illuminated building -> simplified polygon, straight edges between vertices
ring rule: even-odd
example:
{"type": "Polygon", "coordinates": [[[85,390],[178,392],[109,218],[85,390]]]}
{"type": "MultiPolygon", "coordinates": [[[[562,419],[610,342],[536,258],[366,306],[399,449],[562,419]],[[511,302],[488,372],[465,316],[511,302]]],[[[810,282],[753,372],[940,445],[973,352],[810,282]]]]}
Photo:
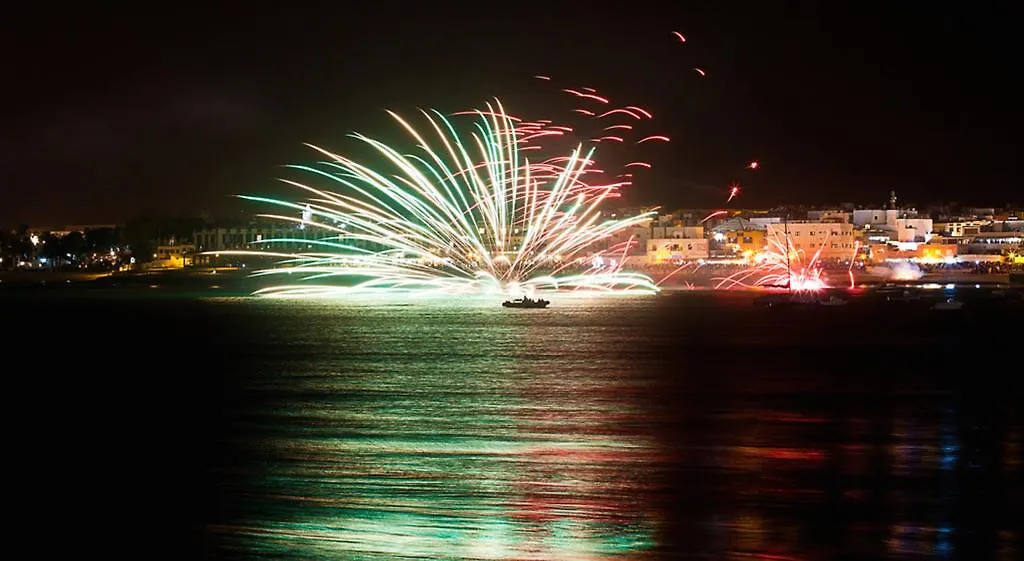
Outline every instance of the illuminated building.
{"type": "Polygon", "coordinates": [[[793,250],[810,256],[820,252],[819,259],[849,259],[855,247],[854,232],[853,225],[846,223],[797,221],[784,223],[767,225],[767,234],[769,238],[786,239],[787,233],[793,250]]]}
{"type": "MultiPolygon", "coordinates": [[[[884,226],[893,223],[900,215],[900,211],[895,209],[859,209],[852,212],[852,223],[856,226],[860,227],[869,226],[884,226]]],[[[911,211],[906,215],[916,217],[916,212],[911,211]]]]}
{"type": "MultiPolygon", "coordinates": [[[[194,231],[192,235],[196,254],[194,259],[195,265],[208,265],[214,263],[210,255],[200,255],[203,253],[232,250],[290,251],[311,249],[314,241],[327,239],[324,230],[309,228],[299,228],[300,224],[289,224],[278,222],[257,223],[241,226],[213,226],[194,231]]],[[[355,246],[366,245],[362,242],[351,241],[350,244],[355,246]]],[[[335,241],[344,235],[333,235],[335,241]]]]}
{"type": "Polygon", "coordinates": [[[980,254],[990,253],[995,254],[1007,252],[1021,253],[1024,249],[1024,233],[1011,231],[1009,232],[984,232],[965,240],[965,245],[963,253],[980,254]]]}
{"type": "Polygon", "coordinates": [[[859,228],[873,231],[877,230],[888,232],[890,237],[901,242],[928,242],[932,236],[933,223],[930,218],[918,218],[916,210],[910,209],[894,209],[854,210],[852,217],[852,223],[859,228]]]}
{"type": "Polygon", "coordinates": [[[72,233],[77,233],[84,234],[91,230],[113,230],[120,227],[116,224],[85,224],[82,225],[46,226],[34,227],[28,228],[28,233],[39,235],[48,234],[53,237],[57,238],[61,238],[72,233]]]}
{"type": "Polygon", "coordinates": [[[872,263],[881,263],[889,261],[908,261],[924,263],[950,263],[958,260],[958,246],[954,244],[926,244],[914,242],[891,242],[871,244],[866,247],[872,263]]]}
{"type": "Polygon", "coordinates": [[[847,223],[851,222],[852,213],[839,210],[812,210],[807,212],[807,219],[812,221],[829,222],[847,223]]]}
{"type": "Polygon", "coordinates": [[[715,249],[727,255],[744,254],[752,255],[764,250],[767,245],[766,226],[744,218],[737,217],[726,220],[714,227],[712,237],[715,249]]]}
{"type": "Polygon", "coordinates": [[[958,237],[979,235],[982,227],[988,225],[990,221],[974,220],[968,221],[942,222],[934,223],[933,228],[936,233],[942,236],[949,237],[958,237]]]}
{"type": "Polygon", "coordinates": [[[753,217],[748,220],[758,228],[766,228],[770,224],[781,224],[784,220],[780,217],[753,217]]]}
{"type": "Polygon", "coordinates": [[[1015,213],[1007,213],[994,216],[991,226],[993,231],[1000,232],[1008,232],[1013,231],[1020,232],[1024,232],[1024,219],[1021,218],[1021,213],[1013,212],[1015,213]]]}
{"type": "MultiPolygon", "coordinates": [[[[627,255],[644,256],[649,252],[649,241],[655,240],[690,239],[699,239],[704,237],[704,226],[684,226],[677,221],[673,222],[673,215],[662,215],[643,224],[636,225],[593,245],[592,249],[605,249],[631,240],[631,245],[627,255]]],[[[613,214],[613,218],[617,215],[613,214]]]]}
{"type": "Polygon", "coordinates": [[[669,238],[682,239],[687,238],[692,239],[704,237],[704,228],[701,226],[692,226],[670,225],[668,226],[651,226],[650,238],[655,239],[671,239],[669,238]]]}
{"type": "Polygon", "coordinates": [[[192,265],[195,248],[195,244],[186,244],[172,243],[158,245],[151,261],[145,263],[145,269],[172,269],[181,268],[192,265]]]}
{"type": "Polygon", "coordinates": [[[763,230],[738,230],[725,233],[725,238],[724,242],[732,253],[753,254],[761,251],[765,249],[767,242],[766,232],[763,230]]]}
{"type": "Polygon", "coordinates": [[[681,261],[707,258],[709,254],[709,246],[707,238],[662,238],[647,240],[647,260],[648,264],[672,263],[681,261]]]}

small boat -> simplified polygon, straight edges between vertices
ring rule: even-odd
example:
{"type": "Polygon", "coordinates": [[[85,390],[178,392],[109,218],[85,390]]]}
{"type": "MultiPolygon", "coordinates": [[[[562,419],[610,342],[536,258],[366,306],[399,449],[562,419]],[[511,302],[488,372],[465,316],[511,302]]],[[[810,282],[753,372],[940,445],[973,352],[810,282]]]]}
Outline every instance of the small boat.
{"type": "Polygon", "coordinates": [[[916,292],[912,292],[908,290],[904,290],[901,295],[891,295],[887,297],[887,300],[892,301],[903,301],[901,302],[917,301],[921,299],[921,295],[916,292]]]}
{"type": "Polygon", "coordinates": [[[958,310],[962,308],[964,304],[961,302],[952,298],[948,298],[944,300],[936,303],[932,307],[932,309],[937,310],[958,310]]]}
{"type": "Polygon", "coordinates": [[[797,303],[795,299],[789,294],[767,294],[757,297],[752,303],[757,306],[772,307],[790,306],[797,303]]]}
{"type": "Polygon", "coordinates": [[[824,303],[817,295],[806,293],[787,293],[785,294],[769,294],[760,296],[753,301],[754,305],[772,308],[807,308],[814,305],[824,303]]]}
{"type": "Polygon", "coordinates": [[[824,306],[840,306],[845,305],[849,302],[847,300],[834,296],[830,296],[828,299],[820,301],[819,303],[824,306]]]}
{"type": "Polygon", "coordinates": [[[532,299],[527,297],[523,297],[505,301],[501,305],[507,308],[529,308],[534,309],[545,308],[551,303],[547,300],[541,299],[532,299]]]}

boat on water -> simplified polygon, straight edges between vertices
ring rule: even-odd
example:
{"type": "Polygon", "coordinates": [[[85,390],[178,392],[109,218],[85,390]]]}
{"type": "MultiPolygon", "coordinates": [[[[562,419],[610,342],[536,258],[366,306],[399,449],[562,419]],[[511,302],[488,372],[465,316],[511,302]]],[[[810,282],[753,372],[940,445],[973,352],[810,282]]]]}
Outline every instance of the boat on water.
{"type": "Polygon", "coordinates": [[[828,299],[822,300],[818,303],[821,305],[830,307],[846,305],[849,302],[846,300],[832,295],[828,299]]]}
{"type": "Polygon", "coordinates": [[[833,295],[825,300],[817,290],[800,290],[794,291],[792,266],[790,259],[788,224],[788,217],[783,223],[786,228],[785,232],[786,246],[786,267],[789,275],[785,283],[779,284],[762,285],[763,288],[777,288],[786,289],[785,293],[766,294],[758,297],[754,300],[754,305],[772,308],[788,308],[807,309],[812,306],[818,305],[827,306],[839,306],[847,304],[846,300],[833,295]]]}
{"type": "Polygon", "coordinates": [[[828,298],[822,298],[818,295],[814,294],[771,294],[761,296],[755,299],[754,304],[758,306],[771,307],[805,307],[817,305],[831,307],[842,306],[848,304],[847,300],[833,295],[828,298]]]}
{"type": "Polygon", "coordinates": [[[788,306],[796,304],[796,300],[789,294],[766,294],[755,298],[753,303],[757,306],[771,307],[788,306]]]}
{"type": "Polygon", "coordinates": [[[963,307],[964,303],[953,298],[948,298],[934,304],[931,309],[938,310],[958,310],[963,307]]]}
{"type": "Polygon", "coordinates": [[[768,307],[804,307],[816,304],[823,303],[816,295],[807,293],[776,293],[774,294],[767,294],[757,297],[754,301],[754,305],[768,307]]]}
{"type": "Polygon", "coordinates": [[[522,297],[502,302],[502,306],[508,308],[529,308],[533,309],[546,308],[550,303],[550,301],[538,298],[539,299],[534,299],[526,297],[522,297]]]}
{"type": "Polygon", "coordinates": [[[912,292],[909,290],[904,290],[902,294],[896,295],[891,295],[887,296],[887,300],[891,301],[904,302],[918,301],[922,299],[921,295],[916,292],[912,292]]]}

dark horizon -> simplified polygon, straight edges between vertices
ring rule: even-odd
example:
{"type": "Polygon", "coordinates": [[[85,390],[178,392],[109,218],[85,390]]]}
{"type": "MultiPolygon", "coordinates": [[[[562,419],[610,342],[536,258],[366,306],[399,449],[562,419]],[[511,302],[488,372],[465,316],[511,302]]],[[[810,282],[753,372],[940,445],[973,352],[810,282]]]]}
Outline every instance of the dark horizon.
{"type": "Polygon", "coordinates": [[[367,7],[278,10],[204,4],[202,13],[171,9],[154,18],[129,10],[74,9],[37,15],[13,14],[6,22],[4,60],[15,85],[2,93],[7,133],[0,149],[0,179],[6,204],[0,206],[0,224],[118,223],[142,214],[255,213],[264,209],[231,197],[240,193],[289,193],[276,182],[283,165],[313,160],[305,141],[347,154],[357,147],[344,135],[356,131],[393,142],[402,139],[386,108],[410,117],[417,107],[459,112],[498,97],[514,112],[539,116],[565,110],[563,101],[530,76],[551,75],[564,87],[593,86],[613,98],[653,108],[657,125],[673,142],[645,152],[655,168],[625,192],[623,204],[661,204],[664,208],[721,206],[729,184],[737,180],[744,188],[737,207],[886,201],[890,190],[920,207],[938,200],[999,207],[1019,199],[1021,178],[1016,137],[1021,118],[1014,104],[1022,91],[1012,75],[1011,15],[989,7],[960,13],[916,9],[909,3],[876,11],[847,7],[776,9],[719,4],[681,9],[616,12],[537,4],[491,14],[484,10],[367,7]],[[762,164],[754,173],[743,168],[752,159],[762,164]],[[688,37],[684,45],[670,35],[676,29],[688,37]]]}

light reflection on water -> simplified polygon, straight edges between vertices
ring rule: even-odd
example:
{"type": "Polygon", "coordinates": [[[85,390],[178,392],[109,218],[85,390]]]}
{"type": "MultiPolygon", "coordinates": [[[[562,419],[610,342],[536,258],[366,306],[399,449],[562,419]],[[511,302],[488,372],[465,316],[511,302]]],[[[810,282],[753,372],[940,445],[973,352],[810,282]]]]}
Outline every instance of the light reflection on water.
{"type": "MultiPolygon", "coordinates": [[[[645,376],[632,351],[642,334],[611,312],[616,304],[605,302],[573,302],[553,315],[531,310],[513,311],[467,302],[452,306],[352,307],[331,303],[257,303],[283,323],[261,339],[262,371],[248,385],[260,407],[240,414],[239,460],[261,469],[239,483],[251,510],[237,523],[217,526],[238,549],[304,557],[326,555],[344,558],[593,559],[652,547],[658,515],[647,508],[653,483],[645,478],[657,460],[657,446],[642,425],[645,376]],[[579,327],[600,335],[580,337],[579,327]]],[[[641,310],[651,302],[635,301],[631,305],[641,310]]]]}
{"type": "MultiPolygon", "coordinates": [[[[860,349],[896,353],[903,348],[864,329],[866,318],[772,318],[742,301],[663,297],[556,301],[550,310],[504,310],[489,300],[353,305],[331,302],[224,300],[213,305],[247,323],[244,332],[253,338],[238,361],[226,446],[232,451],[219,470],[224,512],[209,527],[226,556],[355,559],[653,559],[678,557],[799,559],[957,557],[957,546],[1016,552],[1019,538],[1010,519],[992,519],[991,544],[965,542],[964,512],[972,512],[965,490],[991,469],[1019,476],[1019,465],[1008,458],[981,467],[978,453],[966,458],[962,440],[971,425],[950,391],[931,377],[895,378],[905,368],[875,364],[873,373],[850,357],[860,349]]],[[[972,450],[1019,449],[1020,419],[1011,415],[994,446],[972,450]]]]}

